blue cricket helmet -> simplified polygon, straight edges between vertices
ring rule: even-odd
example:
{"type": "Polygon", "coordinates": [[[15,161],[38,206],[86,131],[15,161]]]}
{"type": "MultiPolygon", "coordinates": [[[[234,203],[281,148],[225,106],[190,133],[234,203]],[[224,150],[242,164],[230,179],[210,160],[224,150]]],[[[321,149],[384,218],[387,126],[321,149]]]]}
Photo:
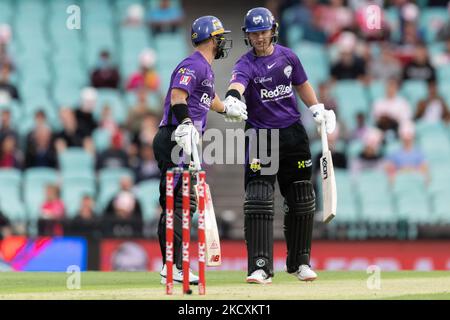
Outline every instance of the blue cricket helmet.
{"type": "MultiPolygon", "coordinates": [[[[272,42],[275,43],[277,42],[278,34],[278,24],[275,19],[271,11],[266,8],[262,7],[258,7],[252,9],[248,11],[244,19],[244,25],[242,28],[244,34],[254,32],[264,31],[269,30],[273,30],[274,32],[272,39],[272,42]]],[[[245,37],[245,41],[248,46],[250,43],[246,35],[245,37]]]]}
{"type": "Polygon", "coordinates": [[[192,25],[191,34],[191,39],[194,46],[199,43],[207,39],[218,35],[225,34],[230,32],[229,30],[225,30],[223,26],[221,21],[216,17],[212,16],[202,16],[194,21],[192,25]]]}

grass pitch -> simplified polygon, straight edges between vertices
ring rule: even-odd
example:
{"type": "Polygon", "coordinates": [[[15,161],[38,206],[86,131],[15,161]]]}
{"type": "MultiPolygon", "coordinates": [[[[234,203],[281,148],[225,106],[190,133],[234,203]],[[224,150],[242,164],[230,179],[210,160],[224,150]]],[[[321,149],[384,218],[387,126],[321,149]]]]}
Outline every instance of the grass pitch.
{"type": "Polygon", "coordinates": [[[367,283],[371,275],[364,272],[319,272],[319,277],[316,281],[309,283],[300,282],[291,275],[283,272],[278,272],[270,285],[245,284],[245,272],[209,271],[207,275],[206,296],[198,296],[197,287],[192,286],[193,294],[189,296],[181,294],[181,285],[175,285],[174,296],[165,296],[165,286],[160,284],[160,277],[158,273],[151,272],[84,272],[80,274],[80,289],[68,289],[67,283],[73,284],[73,275],[62,273],[30,272],[18,273],[8,272],[0,273],[0,299],[19,299],[23,300],[36,299],[53,300],[86,299],[90,300],[109,299],[140,299],[176,300],[183,299],[262,300],[273,300],[284,299],[295,300],[318,299],[429,299],[443,299],[450,300],[450,273],[445,271],[427,272],[387,272],[381,273],[380,289],[369,289],[367,283]]]}

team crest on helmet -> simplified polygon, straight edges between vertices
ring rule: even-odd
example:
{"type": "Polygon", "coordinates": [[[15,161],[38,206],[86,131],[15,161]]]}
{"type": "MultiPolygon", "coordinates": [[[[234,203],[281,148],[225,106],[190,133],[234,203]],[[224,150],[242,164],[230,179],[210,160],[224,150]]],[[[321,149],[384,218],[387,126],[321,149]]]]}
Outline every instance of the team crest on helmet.
{"type": "Polygon", "coordinates": [[[222,23],[221,25],[220,21],[216,20],[213,20],[213,24],[215,28],[215,29],[219,29],[222,28],[222,23]]]}
{"type": "Polygon", "coordinates": [[[289,65],[285,67],[284,69],[284,73],[288,79],[289,78],[290,78],[292,71],[292,67],[293,66],[289,65]]]}
{"type": "Polygon", "coordinates": [[[263,21],[264,21],[262,16],[260,15],[253,17],[253,23],[258,24],[263,23],[263,21]]]}

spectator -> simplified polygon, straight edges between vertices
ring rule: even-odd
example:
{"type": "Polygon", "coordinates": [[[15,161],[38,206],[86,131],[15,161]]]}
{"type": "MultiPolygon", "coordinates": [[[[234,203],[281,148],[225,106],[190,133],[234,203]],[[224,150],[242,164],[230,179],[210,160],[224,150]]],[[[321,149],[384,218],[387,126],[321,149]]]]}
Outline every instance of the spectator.
{"type": "Polygon", "coordinates": [[[356,115],[356,128],[351,132],[350,137],[351,140],[363,140],[364,137],[368,129],[368,127],[366,123],[366,115],[362,112],[358,112],[356,115]]]}
{"type": "Polygon", "coordinates": [[[115,120],[111,110],[110,106],[106,104],[102,109],[101,118],[99,122],[99,126],[100,128],[108,131],[113,135],[119,128],[115,120]]]}
{"type": "Polygon", "coordinates": [[[330,0],[328,5],[323,5],[319,7],[319,18],[320,16],[319,24],[320,28],[325,31],[328,36],[332,38],[343,30],[352,27],[354,22],[353,15],[351,9],[345,6],[343,0],[330,0]]]}
{"type": "Polygon", "coordinates": [[[426,46],[423,44],[421,44],[416,47],[414,56],[413,60],[406,65],[404,69],[403,75],[403,79],[406,80],[411,79],[415,80],[432,81],[436,81],[436,72],[434,68],[430,63],[426,46]]]}
{"type": "Polygon", "coordinates": [[[401,78],[403,69],[400,61],[396,58],[391,49],[388,45],[381,46],[381,51],[380,55],[371,62],[369,66],[369,72],[371,79],[378,80],[386,81],[391,78],[401,78]]]}
{"type": "Polygon", "coordinates": [[[1,24],[0,27],[0,44],[3,45],[8,45],[10,42],[12,38],[12,34],[10,25],[8,24],[1,24]]]}
{"type": "Polygon", "coordinates": [[[80,134],[84,137],[91,136],[93,132],[97,127],[96,119],[95,121],[93,113],[96,107],[98,98],[97,89],[90,87],[86,87],[81,92],[81,99],[79,108],[75,109],[75,114],[76,120],[79,125],[80,134]]]}
{"type": "Polygon", "coordinates": [[[5,66],[9,68],[9,70],[14,71],[15,67],[13,61],[11,57],[8,53],[8,46],[11,41],[12,38],[12,34],[10,25],[6,24],[1,24],[0,27],[0,70],[2,70],[5,66]]]}
{"type": "Polygon", "coordinates": [[[47,186],[46,191],[46,198],[44,202],[41,207],[41,215],[38,221],[38,229],[40,235],[53,236],[59,236],[63,235],[63,226],[62,224],[65,217],[65,206],[63,202],[60,197],[60,191],[58,186],[52,184],[47,186]]]}
{"type": "Polygon", "coordinates": [[[399,126],[402,122],[410,120],[412,116],[411,112],[411,108],[407,100],[402,97],[398,94],[399,88],[399,81],[396,79],[391,79],[387,82],[386,93],[386,98],[381,98],[375,101],[373,109],[373,116],[376,123],[377,127],[384,131],[392,130],[397,132],[399,126]]]}
{"type": "Polygon", "coordinates": [[[9,55],[7,51],[7,47],[6,44],[1,44],[0,42],[0,70],[4,68],[4,67],[9,68],[9,70],[13,71],[15,70],[15,66],[13,61],[11,57],[9,55]]]}
{"type": "Polygon", "coordinates": [[[155,52],[151,49],[146,49],[142,51],[139,57],[139,62],[140,70],[131,75],[127,82],[126,89],[130,91],[142,88],[146,88],[151,92],[157,92],[160,88],[160,79],[155,69],[156,57],[155,52]]]}
{"type": "Polygon", "coordinates": [[[159,6],[156,8],[150,8],[146,19],[149,26],[151,30],[154,35],[161,33],[167,33],[165,32],[173,33],[177,31],[181,25],[183,18],[183,12],[179,7],[174,5],[170,0],[160,0],[159,6]]]}
{"type": "Polygon", "coordinates": [[[383,134],[381,130],[374,128],[369,128],[365,133],[362,140],[364,145],[363,151],[359,154],[357,158],[353,159],[350,164],[351,172],[356,177],[360,172],[364,170],[375,169],[382,169],[384,161],[383,160],[383,156],[381,150],[381,144],[383,140],[383,134]]]}
{"type": "Polygon", "coordinates": [[[111,137],[111,143],[109,148],[100,153],[100,154],[97,158],[96,168],[99,170],[105,168],[111,168],[128,167],[128,159],[127,154],[124,149],[124,134],[121,130],[117,130],[111,137]]]}
{"type": "Polygon", "coordinates": [[[331,68],[331,74],[333,79],[336,80],[355,79],[364,80],[366,72],[366,68],[365,61],[354,53],[356,46],[356,40],[354,34],[347,32],[342,34],[338,43],[339,53],[340,51],[338,61],[333,64],[331,68]]]}
{"type": "Polygon", "coordinates": [[[35,134],[37,130],[38,129],[42,127],[49,128],[50,130],[50,127],[47,121],[47,117],[44,110],[39,110],[35,112],[34,117],[34,128],[27,134],[26,141],[26,145],[28,146],[34,143],[35,134]]]}
{"type": "Polygon", "coordinates": [[[97,216],[94,209],[95,205],[94,200],[90,195],[84,195],[81,201],[80,209],[75,217],[68,222],[66,230],[67,230],[66,234],[68,233],[72,235],[75,235],[94,238],[101,236],[100,225],[100,221],[97,216]]]}
{"type": "Polygon", "coordinates": [[[34,129],[29,138],[26,148],[25,164],[25,168],[40,167],[44,167],[57,168],[57,157],[52,134],[51,130],[46,126],[39,126],[34,129]]]}
{"type": "Polygon", "coordinates": [[[450,40],[449,38],[446,42],[446,46],[443,52],[440,52],[432,57],[433,63],[434,66],[438,68],[442,66],[450,65],[450,40]]]}
{"type": "Polygon", "coordinates": [[[138,183],[144,180],[154,179],[159,178],[159,174],[160,175],[157,163],[155,159],[152,146],[148,144],[144,144],[140,149],[140,156],[135,166],[135,175],[138,183]]]}
{"type": "Polygon", "coordinates": [[[446,103],[444,99],[439,95],[437,86],[435,82],[428,82],[428,95],[425,99],[420,101],[417,108],[416,112],[414,116],[414,120],[422,120],[433,123],[444,121],[445,122],[450,122],[450,112],[446,103]]]}
{"type": "Polygon", "coordinates": [[[392,180],[399,171],[416,171],[421,173],[428,178],[428,167],[426,162],[424,153],[419,148],[415,146],[415,128],[413,122],[403,122],[400,128],[399,132],[402,145],[400,149],[387,156],[386,170],[389,176],[392,180]]]}
{"type": "Polygon", "coordinates": [[[152,108],[148,105],[147,96],[147,91],[144,87],[136,91],[137,97],[138,98],[135,106],[133,106],[129,112],[127,121],[126,122],[126,127],[130,132],[132,134],[136,134],[141,127],[143,120],[147,115],[154,116],[153,112],[149,110],[152,108]]]}
{"type": "Polygon", "coordinates": [[[391,29],[388,22],[386,21],[385,16],[383,12],[383,4],[384,0],[351,0],[352,3],[350,5],[355,12],[355,18],[360,37],[368,41],[389,41],[391,34],[391,29]],[[371,12],[376,13],[374,5],[378,7],[380,11],[379,21],[376,20],[373,15],[367,14],[371,12]],[[377,23],[379,22],[379,26],[377,23]]]}
{"type": "Polygon", "coordinates": [[[92,87],[99,88],[108,88],[117,89],[119,85],[120,81],[120,76],[118,68],[112,62],[110,57],[110,53],[105,50],[100,53],[99,60],[96,67],[91,74],[91,83],[92,87]]]}
{"type": "MultiPolygon", "coordinates": [[[[448,20],[441,28],[438,32],[437,35],[437,39],[441,41],[450,41],[450,20],[448,20]]],[[[450,1],[449,1],[447,6],[448,10],[448,14],[450,17],[450,1]]]]}
{"type": "MultiPolygon", "coordinates": [[[[340,137],[340,127],[337,123],[335,131],[331,134],[328,135],[329,150],[330,150],[332,157],[334,168],[347,169],[348,165],[347,156],[345,152],[336,149],[337,143],[340,137]]],[[[314,172],[317,174],[320,168],[320,159],[322,155],[321,153],[317,154],[314,160],[314,172]]]]}
{"type": "Polygon", "coordinates": [[[140,147],[144,144],[152,144],[154,138],[156,134],[159,123],[159,119],[156,115],[152,114],[147,114],[143,119],[141,125],[141,127],[138,133],[134,136],[133,143],[139,147],[140,147]]]}
{"type": "MultiPolygon", "coordinates": [[[[320,24],[320,12],[319,8],[317,4],[317,0],[305,0],[298,4],[293,12],[292,25],[298,25],[303,31],[303,40],[308,41],[325,44],[327,40],[327,36],[325,32],[321,29],[320,24]]],[[[283,39],[285,38],[284,31],[287,27],[285,24],[285,28],[279,28],[283,39]]],[[[284,24],[284,19],[281,19],[280,22],[284,24]]]]}
{"type": "Polygon", "coordinates": [[[331,94],[331,87],[329,82],[323,82],[319,84],[319,88],[318,99],[328,108],[326,109],[333,110],[336,114],[338,111],[338,107],[337,103],[335,99],[331,94]]]}
{"type": "Polygon", "coordinates": [[[21,151],[17,147],[17,142],[16,138],[12,135],[7,135],[2,139],[0,147],[0,168],[12,168],[21,169],[22,165],[23,159],[21,151]]]}
{"type": "Polygon", "coordinates": [[[142,220],[142,210],[139,201],[132,191],[133,183],[131,177],[123,177],[120,181],[121,189],[117,195],[110,201],[104,213],[104,221],[103,225],[105,226],[104,233],[105,236],[121,237],[138,237],[142,235],[142,229],[143,225],[142,220]]]}
{"type": "Polygon", "coordinates": [[[131,4],[127,9],[127,13],[124,21],[124,25],[128,27],[139,27],[143,25],[145,12],[143,6],[140,4],[131,4]]]}
{"type": "Polygon", "coordinates": [[[0,240],[12,235],[12,231],[11,224],[10,220],[0,211],[0,240]]]}
{"type": "Polygon", "coordinates": [[[6,96],[10,98],[8,99],[20,100],[19,93],[15,85],[11,83],[9,79],[10,75],[10,70],[11,72],[10,66],[4,64],[0,70],[0,94],[6,94],[6,96]]]}
{"type": "Polygon", "coordinates": [[[84,134],[80,128],[79,128],[77,120],[72,109],[66,108],[62,108],[60,111],[60,117],[63,129],[57,134],[56,139],[56,149],[58,153],[63,151],[68,147],[83,147],[85,143],[84,134]]]}
{"type": "Polygon", "coordinates": [[[6,136],[13,136],[17,140],[19,136],[15,129],[13,127],[11,123],[11,111],[7,109],[3,109],[1,113],[0,128],[0,144],[6,136]]]}

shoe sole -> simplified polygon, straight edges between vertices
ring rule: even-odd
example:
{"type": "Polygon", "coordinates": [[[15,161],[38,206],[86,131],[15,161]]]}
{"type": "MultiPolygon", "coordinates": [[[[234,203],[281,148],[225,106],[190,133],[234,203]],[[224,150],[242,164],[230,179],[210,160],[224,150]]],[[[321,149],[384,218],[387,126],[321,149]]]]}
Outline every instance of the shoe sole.
{"type": "MultiPolygon", "coordinates": [[[[166,284],[166,278],[164,277],[162,277],[160,283],[164,285],[166,284]]],[[[174,278],[173,283],[176,284],[183,284],[183,281],[175,280],[174,278]]],[[[198,285],[198,281],[192,281],[188,284],[193,285],[198,285]]]]}
{"type": "Polygon", "coordinates": [[[317,277],[313,277],[309,278],[301,279],[299,278],[300,281],[307,282],[311,282],[317,279],[317,277]]]}
{"type": "Polygon", "coordinates": [[[263,284],[263,285],[267,284],[271,284],[273,282],[271,281],[260,281],[253,279],[246,279],[246,282],[250,284],[263,284]]]}

